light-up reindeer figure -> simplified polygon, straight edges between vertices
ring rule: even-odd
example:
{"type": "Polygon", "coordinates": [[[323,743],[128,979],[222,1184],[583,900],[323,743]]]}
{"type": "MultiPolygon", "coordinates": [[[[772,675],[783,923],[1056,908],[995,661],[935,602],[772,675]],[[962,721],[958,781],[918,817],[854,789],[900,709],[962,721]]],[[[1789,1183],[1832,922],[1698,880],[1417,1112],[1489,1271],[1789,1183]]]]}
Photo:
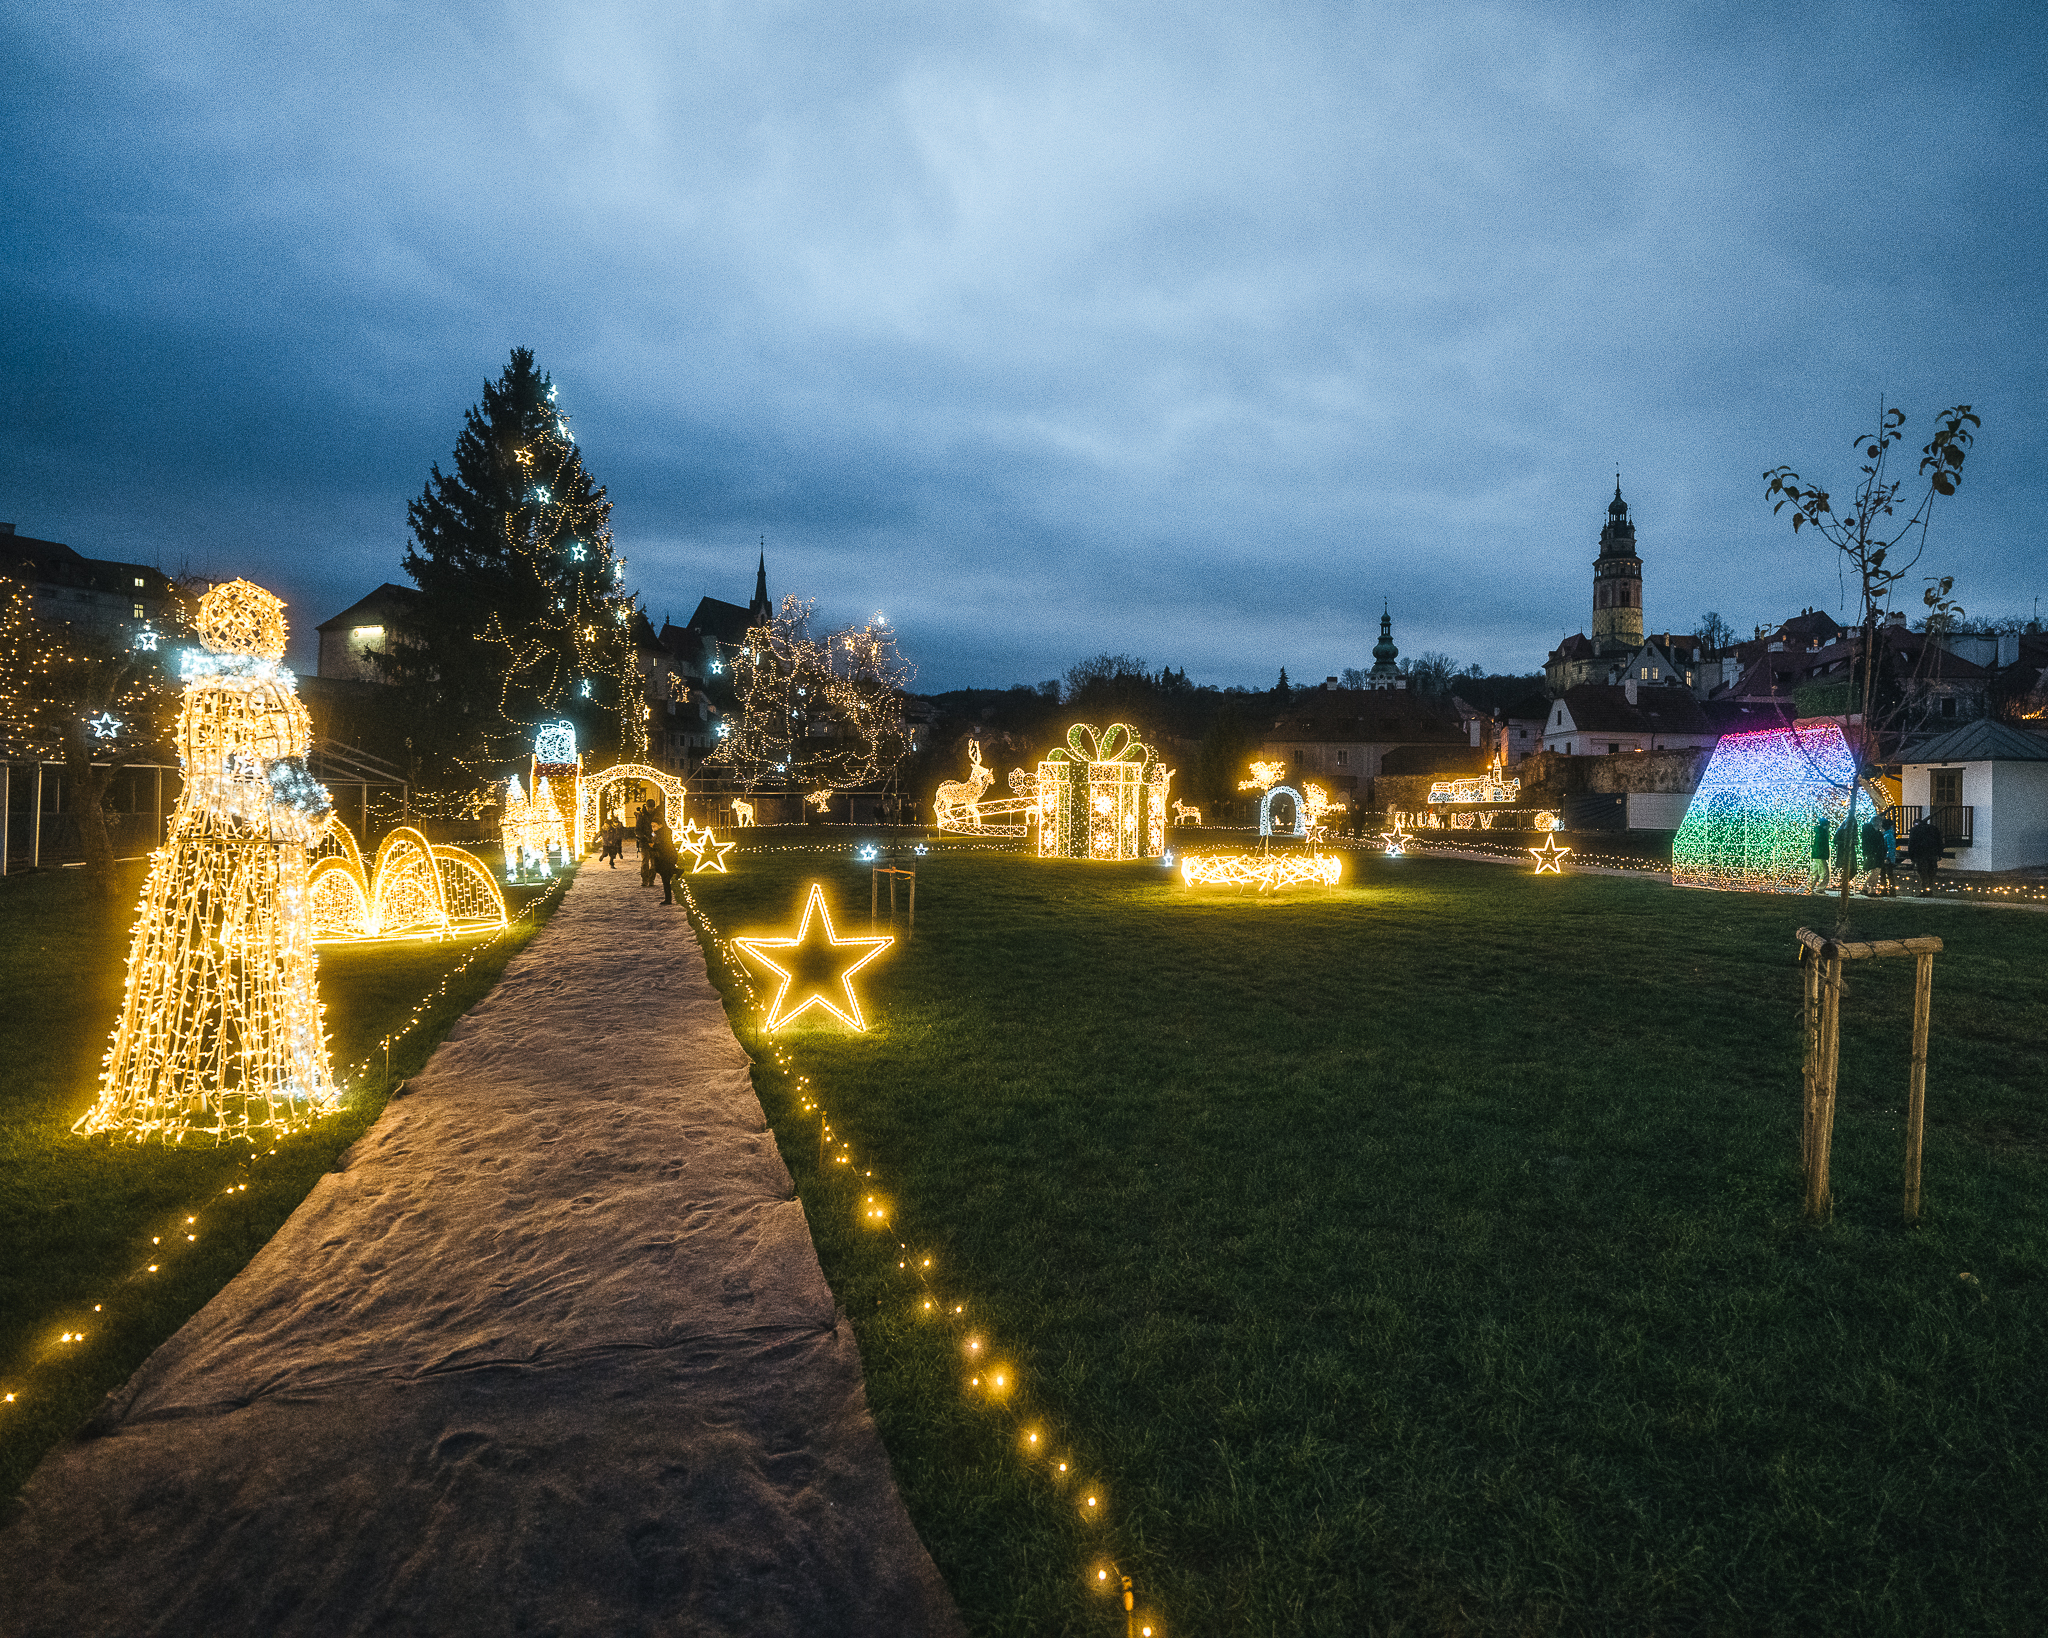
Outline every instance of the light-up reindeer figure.
{"type": "Polygon", "coordinates": [[[735,827],[752,827],[755,821],[755,807],[751,802],[735,797],[731,804],[735,827]]]}
{"type": "Polygon", "coordinates": [[[979,824],[979,802],[994,775],[981,761],[978,741],[970,741],[970,778],[966,781],[947,781],[940,784],[934,796],[934,817],[937,828],[946,829],[979,824]]]}
{"type": "Polygon", "coordinates": [[[199,602],[198,627],[203,647],[182,656],[186,688],[176,737],[185,780],[164,847],[154,855],[131,946],[124,1004],[106,1060],[99,1100],[73,1130],[178,1140],[197,1131],[218,1138],[289,1133],[337,1106],[317,991],[308,853],[331,802],[305,766],[311,726],[290,672],[279,666],[287,641],[280,600],[239,579],[213,589],[199,602]]]}

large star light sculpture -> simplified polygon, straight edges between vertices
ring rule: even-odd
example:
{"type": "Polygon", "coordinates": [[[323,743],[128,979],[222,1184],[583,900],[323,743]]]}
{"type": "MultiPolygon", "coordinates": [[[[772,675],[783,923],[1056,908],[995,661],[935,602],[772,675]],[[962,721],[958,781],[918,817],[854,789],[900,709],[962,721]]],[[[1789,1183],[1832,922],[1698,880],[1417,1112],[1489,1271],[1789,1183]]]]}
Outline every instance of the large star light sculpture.
{"type": "Polygon", "coordinates": [[[689,854],[693,861],[691,875],[707,872],[730,873],[724,860],[737,844],[732,841],[718,841],[709,827],[698,828],[691,821],[686,821],[684,833],[680,841],[681,850],[689,854]]]}
{"type": "Polygon", "coordinates": [[[764,1028],[770,1033],[795,1020],[811,1008],[820,1007],[857,1032],[867,1028],[851,978],[894,943],[892,936],[842,937],[834,930],[821,884],[812,883],[797,933],[791,937],[738,937],[732,941],[748,959],[780,981],[768,1008],[764,1028]]]}
{"type": "Polygon", "coordinates": [[[1535,873],[1539,874],[1547,872],[1561,875],[1561,860],[1574,850],[1558,845],[1554,835],[1549,835],[1541,848],[1528,848],[1537,861],[1535,873]]]}

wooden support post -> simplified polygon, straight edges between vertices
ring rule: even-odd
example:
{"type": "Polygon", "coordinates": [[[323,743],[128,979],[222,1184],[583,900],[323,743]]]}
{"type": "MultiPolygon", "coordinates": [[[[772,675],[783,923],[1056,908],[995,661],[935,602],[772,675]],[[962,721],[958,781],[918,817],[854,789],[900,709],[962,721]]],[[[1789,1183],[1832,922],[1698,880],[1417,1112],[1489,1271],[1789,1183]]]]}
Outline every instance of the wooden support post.
{"type": "Polygon", "coordinates": [[[1903,1213],[1906,1225],[1915,1225],[1919,1219],[1926,1074],[1933,965],[1933,953],[1924,951],[1915,957],[1916,973],[1910,1063],[1903,1213]]]}
{"type": "Polygon", "coordinates": [[[1806,1174],[1806,1215],[1813,1220],[1824,1220],[1831,1210],[1830,1161],[1839,1064],[1839,1027],[1842,984],[1842,957],[1838,951],[1826,955],[1822,984],[1817,1097],[1813,1139],[1806,1174]]]}
{"type": "Polygon", "coordinates": [[[44,775],[43,764],[39,759],[35,764],[35,772],[32,815],[31,869],[40,869],[40,850],[44,775]]]}
{"type": "Polygon", "coordinates": [[[1802,1107],[1801,1162],[1803,1173],[1811,1170],[1818,1115],[1821,1055],[1820,1044],[1820,998],[1821,964],[1817,953],[1802,944],[1800,948],[1804,997],[1802,1024],[1802,1107]]]}
{"type": "Polygon", "coordinates": [[[4,875],[7,869],[9,833],[11,818],[11,762],[0,763],[0,875],[4,875]]]}

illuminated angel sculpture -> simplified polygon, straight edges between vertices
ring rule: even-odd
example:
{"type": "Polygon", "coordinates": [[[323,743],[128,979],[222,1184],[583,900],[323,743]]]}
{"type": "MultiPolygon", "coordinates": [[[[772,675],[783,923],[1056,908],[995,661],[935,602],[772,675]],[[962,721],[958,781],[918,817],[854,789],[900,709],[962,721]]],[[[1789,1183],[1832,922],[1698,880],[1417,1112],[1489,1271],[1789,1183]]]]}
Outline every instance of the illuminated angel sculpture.
{"type": "Polygon", "coordinates": [[[239,579],[208,591],[197,609],[202,648],[183,653],[184,696],[177,734],[185,781],[165,845],[154,856],[131,946],[124,1004],[105,1063],[99,1100],[73,1129],[178,1141],[195,1132],[219,1138],[287,1133],[332,1110],[339,1100],[328,1061],[318,988],[307,852],[331,803],[304,763],[311,730],[291,674],[279,665],[286,643],[281,601],[239,579]]]}

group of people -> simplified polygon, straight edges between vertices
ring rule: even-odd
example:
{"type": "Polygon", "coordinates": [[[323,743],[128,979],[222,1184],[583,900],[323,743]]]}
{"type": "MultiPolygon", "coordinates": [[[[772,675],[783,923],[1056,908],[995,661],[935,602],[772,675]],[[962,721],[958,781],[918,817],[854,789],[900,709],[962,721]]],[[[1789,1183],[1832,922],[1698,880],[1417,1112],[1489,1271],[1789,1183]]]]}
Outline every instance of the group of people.
{"type": "MultiPolygon", "coordinates": [[[[1812,843],[1813,864],[1807,891],[1825,893],[1836,880],[1853,881],[1859,873],[1867,873],[1863,890],[1870,896],[1891,896],[1897,893],[1897,866],[1901,849],[1895,827],[1888,814],[1868,819],[1858,828],[1851,817],[1837,826],[1824,817],[1815,822],[1812,843]]],[[[1917,872],[1920,892],[1931,891],[1945,846],[1942,832],[1931,816],[1923,816],[1907,833],[1903,851],[1917,872]]]]}
{"type": "MultiPolygon", "coordinates": [[[[663,890],[662,905],[673,905],[673,881],[680,868],[680,857],[672,832],[665,822],[660,805],[652,800],[642,803],[635,811],[630,833],[635,839],[643,886],[651,886],[658,877],[663,890]]],[[[600,854],[609,869],[615,869],[623,854],[624,839],[629,832],[622,815],[615,809],[608,817],[600,833],[600,854]]]]}

